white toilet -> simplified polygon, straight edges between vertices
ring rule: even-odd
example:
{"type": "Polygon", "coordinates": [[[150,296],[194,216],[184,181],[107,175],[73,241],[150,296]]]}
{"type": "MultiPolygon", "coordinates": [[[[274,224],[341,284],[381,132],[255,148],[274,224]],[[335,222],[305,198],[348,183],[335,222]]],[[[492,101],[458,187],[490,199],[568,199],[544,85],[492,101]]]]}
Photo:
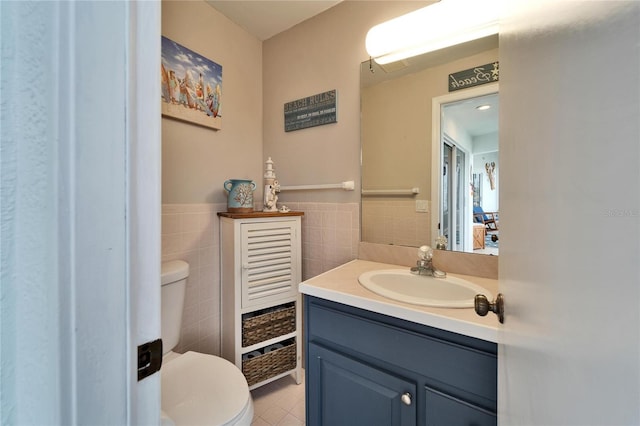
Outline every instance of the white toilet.
{"type": "Polygon", "coordinates": [[[163,361],[161,371],[162,397],[161,403],[163,424],[188,425],[229,425],[250,426],[253,416],[253,403],[246,379],[238,368],[227,360],[211,355],[194,352],[179,354],[171,351],[179,342],[186,282],[189,272],[189,266],[186,262],[178,260],[162,263],[162,321],[163,361]]]}

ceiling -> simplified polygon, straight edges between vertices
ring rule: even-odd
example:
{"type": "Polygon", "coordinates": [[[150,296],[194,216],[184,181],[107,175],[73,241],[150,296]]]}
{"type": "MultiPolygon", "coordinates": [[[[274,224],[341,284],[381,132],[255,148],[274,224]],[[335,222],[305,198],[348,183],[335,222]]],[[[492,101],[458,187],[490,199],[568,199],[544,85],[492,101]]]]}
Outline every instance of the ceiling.
{"type": "Polygon", "coordinates": [[[498,94],[494,94],[465,100],[450,104],[443,105],[444,113],[450,119],[466,130],[471,137],[475,137],[498,132],[499,120],[499,98],[498,94]],[[476,110],[479,105],[487,105],[491,107],[486,110],[476,110]]]}
{"type": "Polygon", "coordinates": [[[207,4],[211,6],[248,32],[262,41],[266,40],[340,3],[343,0],[303,0],[282,0],[278,1],[266,0],[204,0],[207,4]]]}

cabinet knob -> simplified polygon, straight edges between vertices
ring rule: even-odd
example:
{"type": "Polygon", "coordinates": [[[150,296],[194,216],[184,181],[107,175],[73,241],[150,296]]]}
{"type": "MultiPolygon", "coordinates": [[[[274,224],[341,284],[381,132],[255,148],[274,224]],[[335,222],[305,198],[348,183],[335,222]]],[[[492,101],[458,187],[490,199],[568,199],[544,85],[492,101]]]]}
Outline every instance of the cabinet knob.
{"type": "Polygon", "coordinates": [[[401,396],[401,400],[405,405],[410,406],[412,403],[412,397],[410,393],[406,392],[401,396]]]}
{"type": "Polygon", "coordinates": [[[504,298],[502,294],[498,294],[494,302],[489,302],[486,296],[481,294],[477,294],[474,299],[474,305],[475,311],[478,315],[483,316],[487,315],[488,311],[494,312],[498,317],[500,323],[504,323],[504,298]]]}

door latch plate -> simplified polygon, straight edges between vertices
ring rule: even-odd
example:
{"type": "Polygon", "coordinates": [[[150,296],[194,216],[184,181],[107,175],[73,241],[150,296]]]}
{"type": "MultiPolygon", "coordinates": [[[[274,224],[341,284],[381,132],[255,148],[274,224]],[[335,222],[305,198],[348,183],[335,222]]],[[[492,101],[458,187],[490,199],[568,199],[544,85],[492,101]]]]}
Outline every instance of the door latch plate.
{"type": "Polygon", "coordinates": [[[162,339],[157,339],[157,340],[145,343],[139,346],[138,347],[138,381],[139,381],[153,374],[161,369],[162,361],[162,339]]]}

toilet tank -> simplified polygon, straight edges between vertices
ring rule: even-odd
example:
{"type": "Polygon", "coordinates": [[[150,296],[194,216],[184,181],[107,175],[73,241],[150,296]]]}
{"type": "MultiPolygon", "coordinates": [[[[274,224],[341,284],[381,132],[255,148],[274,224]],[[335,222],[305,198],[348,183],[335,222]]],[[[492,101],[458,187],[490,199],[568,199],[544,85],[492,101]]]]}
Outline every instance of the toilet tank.
{"type": "Polygon", "coordinates": [[[167,353],[176,347],[179,342],[186,285],[186,280],[189,274],[189,264],[181,260],[175,260],[162,263],[161,274],[161,335],[163,343],[163,354],[167,353]]]}

